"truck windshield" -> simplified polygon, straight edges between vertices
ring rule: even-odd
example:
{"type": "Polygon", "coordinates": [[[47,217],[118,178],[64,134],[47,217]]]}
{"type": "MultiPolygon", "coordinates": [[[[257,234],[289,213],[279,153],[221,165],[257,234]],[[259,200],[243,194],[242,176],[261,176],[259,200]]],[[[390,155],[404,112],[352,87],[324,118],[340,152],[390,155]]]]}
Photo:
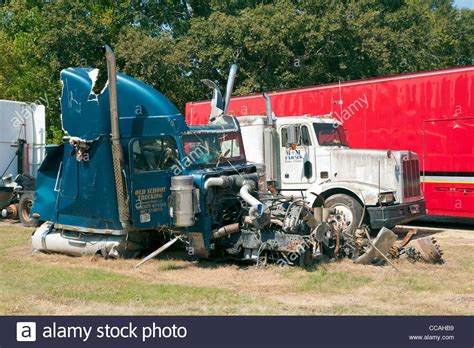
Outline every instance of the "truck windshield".
{"type": "Polygon", "coordinates": [[[194,166],[227,164],[246,160],[241,137],[239,133],[235,132],[231,133],[203,133],[187,134],[182,137],[183,147],[185,153],[184,164],[188,167],[194,166]]]}
{"type": "Polygon", "coordinates": [[[346,136],[343,127],[339,125],[337,126],[331,124],[313,123],[318,142],[320,146],[348,146],[346,136]]]}

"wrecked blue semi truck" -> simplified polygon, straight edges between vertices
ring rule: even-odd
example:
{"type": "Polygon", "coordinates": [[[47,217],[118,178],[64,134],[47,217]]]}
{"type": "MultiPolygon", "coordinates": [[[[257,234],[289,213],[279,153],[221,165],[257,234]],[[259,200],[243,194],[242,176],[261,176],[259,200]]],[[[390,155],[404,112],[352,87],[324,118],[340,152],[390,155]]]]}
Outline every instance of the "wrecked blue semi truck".
{"type": "Polygon", "coordinates": [[[271,195],[266,191],[265,169],[247,163],[238,122],[226,114],[235,76],[236,66],[231,69],[224,99],[214,85],[213,124],[189,127],[176,107],[160,93],[140,81],[116,72],[115,56],[107,45],[104,49],[107,65],[108,82],[100,92],[95,92],[98,69],[69,68],[61,72],[63,91],[61,99],[63,129],[67,133],[62,144],[48,147],[46,157],[39,171],[33,210],[33,217],[46,222],[32,234],[33,250],[74,255],[101,255],[105,257],[137,257],[158,247],[161,252],[177,240],[187,248],[188,253],[200,257],[229,257],[257,262],[271,260],[291,264],[304,264],[321,254],[355,257],[362,253],[366,241],[356,240],[338,227],[336,213],[327,209],[309,207],[302,198],[291,198],[271,195]]]}

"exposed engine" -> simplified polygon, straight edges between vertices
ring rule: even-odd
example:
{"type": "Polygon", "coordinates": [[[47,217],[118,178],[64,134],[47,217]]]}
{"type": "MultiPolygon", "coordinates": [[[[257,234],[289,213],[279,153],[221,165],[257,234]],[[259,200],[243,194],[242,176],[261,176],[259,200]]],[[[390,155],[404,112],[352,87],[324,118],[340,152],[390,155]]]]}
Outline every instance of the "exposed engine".
{"type": "MultiPolygon", "coordinates": [[[[403,247],[409,242],[406,240],[401,246],[396,244],[397,237],[391,230],[383,228],[373,240],[366,225],[353,231],[343,228],[338,210],[321,207],[311,208],[302,198],[288,197],[270,194],[256,184],[263,182],[256,174],[246,175],[234,175],[208,179],[206,183],[205,203],[207,209],[212,212],[213,224],[212,244],[213,256],[230,256],[237,259],[252,261],[258,264],[272,262],[282,265],[309,265],[315,260],[323,258],[338,258],[347,257],[361,264],[380,264],[412,251],[403,247]]],[[[442,262],[440,254],[436,263],[442,262]]],[[[423,258],[428,262],[433,262],[433,259],[423,258]]],[[[441,251],[437,245],[433,250],[441,251]]]]}
{"type": "Polygon", "coordinates": [[[307,265],[313,260],[324,256],[333,257],[348,256],[352,258],[359,256],[359,252],[365,244],[362,237],[358,242],[352,235],[345,234],[338,222],[337,213],[334,209],[318,208],[314,209],[308,206],[302,198],[291,198],[278,195],[274,196],[262,190],[257,191],[257,184],[258,176],[254,174],[245,176],[234,175],[208,179],[206,186],[205,200],[207,209],[212,212],[214,226],[212,238],[214,254],[221,256],[229,255],[238,259],[249,260],[259,263],[269,261],[291,265],[307,265]]]}

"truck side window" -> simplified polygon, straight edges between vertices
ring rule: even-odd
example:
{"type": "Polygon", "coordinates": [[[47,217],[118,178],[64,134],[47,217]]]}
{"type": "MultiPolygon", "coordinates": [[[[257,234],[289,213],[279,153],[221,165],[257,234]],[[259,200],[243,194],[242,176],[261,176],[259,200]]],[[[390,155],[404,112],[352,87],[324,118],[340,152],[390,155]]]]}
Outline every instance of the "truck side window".
{"type": "Polygon", "coordinates": [[[307,126],[304,125],[300,127],[299,145],[306,146],[311,146],[311,141],[309,131],[307,126]]]}
{"type": "MultiPolygon", "coordinates": [[[[311,140],[308,127],[304,125],[298,128],[298,146],[311,146],[311,140]]],[[[285,127],[281,129],[281,147],[285,147],[287,146],[288,136],[287,128],[285,127]]]]}
{"type": "Polygon", "coordinates": [[[287,142],[288,138],[287,133],[287,129],[286,127],[281,129],[281,141],[282,139],[281,147],[282,147],[286,148],[287,146],[287,142]]]}
{"type": "Polygon", "coordinates": [[[344,129],[341,125],[315,123],[313,124],[317,139],[320,146],[348,146],[347,140],[344,129]]]}
{"type": "Polygon", "coordinates": [[[135,172],[144,172],[164,170],[168,170],[179,161],[179,155],[175,140],[170,137],[165,137],[156,139],[136,140],[132,143],[133,164],[135,172]]]}

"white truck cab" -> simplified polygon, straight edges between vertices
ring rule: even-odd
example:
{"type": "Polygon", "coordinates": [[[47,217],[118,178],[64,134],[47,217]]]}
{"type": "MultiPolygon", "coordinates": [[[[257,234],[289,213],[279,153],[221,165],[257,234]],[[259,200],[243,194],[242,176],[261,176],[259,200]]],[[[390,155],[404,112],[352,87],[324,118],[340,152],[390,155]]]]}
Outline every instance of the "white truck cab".
{"type": "Polygon", "coordinates": [[[391,228],[398,224],[405,223],[425,214],[425,201],[420,188],[419,165],[418,155],[410,151],[370,150],[349,148],[344,128],[340,122],[329,116],[321,117],[274,117],[267,97],[267,116],[246,116],[238,118],[248,161],[265,164],[267,182],[278,192],[287,196],[301,196],[312,206],[325,205],[336,209],[345,229],[354,229],[363,221],[375,230],[384,227],[391,228]]]}

